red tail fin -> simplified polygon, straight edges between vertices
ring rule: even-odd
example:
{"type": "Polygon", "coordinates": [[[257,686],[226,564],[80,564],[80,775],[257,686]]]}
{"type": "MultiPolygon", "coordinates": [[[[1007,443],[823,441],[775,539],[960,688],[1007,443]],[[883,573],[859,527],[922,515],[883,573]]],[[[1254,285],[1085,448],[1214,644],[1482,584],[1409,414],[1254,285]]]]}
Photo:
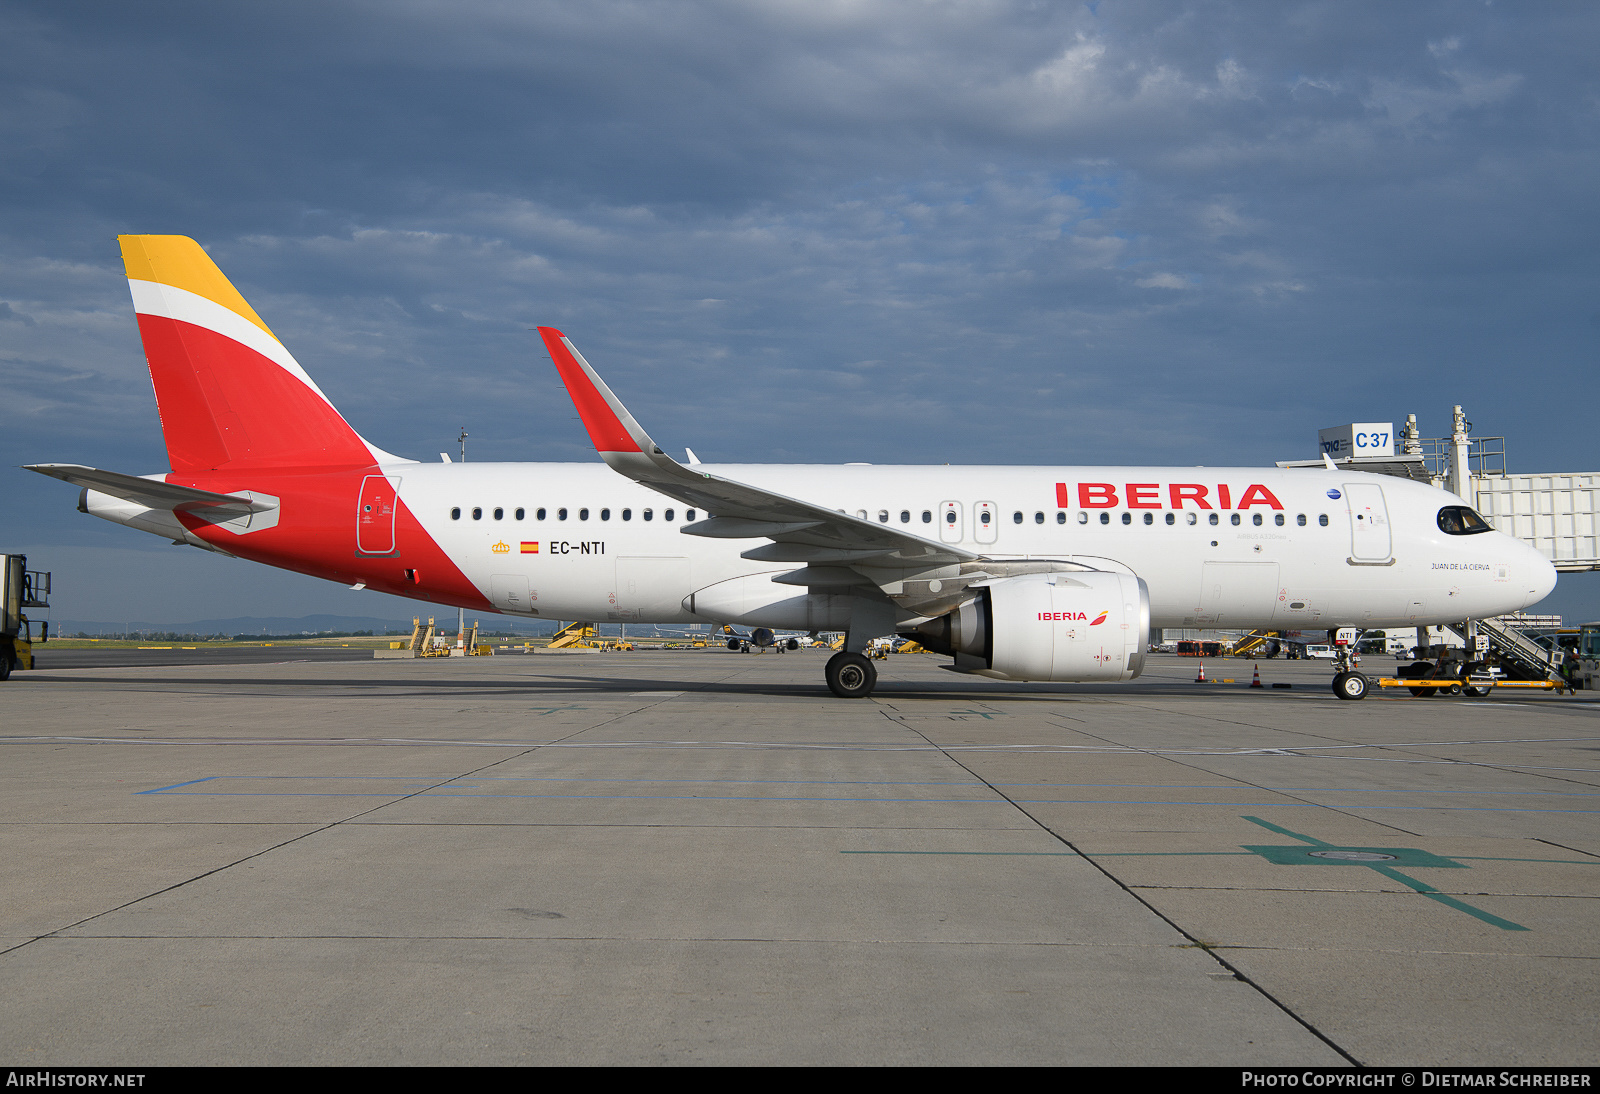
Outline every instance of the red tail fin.
{"type": "Polygon", "coordinates": [[[195,241],[186,236],[120,236],[124,259],[173,471],[253,467],[348,467],[372,465],[379,456],[348,424],[195,241]]]}

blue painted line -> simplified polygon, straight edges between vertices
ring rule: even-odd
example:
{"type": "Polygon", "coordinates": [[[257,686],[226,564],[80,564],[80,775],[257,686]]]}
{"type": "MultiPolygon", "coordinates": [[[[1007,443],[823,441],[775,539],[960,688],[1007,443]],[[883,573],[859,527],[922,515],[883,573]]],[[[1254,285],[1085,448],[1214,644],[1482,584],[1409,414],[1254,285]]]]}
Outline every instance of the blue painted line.
{"type": "Polygon", "coordinates": [[[795,797],[768,797],[713,795],[636,795],[486,794],[462,794],[434,791],[417,794],[391,793],[384,794],[355,792],[345,793],[241,792],[218,791],[214,792],[178,792],[165,796],[286,797],[351,797],[399,799],[405,797],[450,797],[474,799],[593,800],[743,801],[877,803],[1010,805],[1005,799],[909,799],[887,798],[795,797]]]}
{"type": "Polygon", "coordinates": [[[169,786],[136,792],[137,795],[146,795],[160,793],[181,787],[195,784],[220,778],[225,778],[225,776],[210,776],[169,786]]]}
{"type": "MultiPolygon", "coordinates": [[[[595,783],[673,785],[811,785],[834,786],[970,786],[973,780],[841,780],[819,779],[687,779],[627,778],[559,776],[474,776],[474,782],[518,782],[595,783]]],[[[1389,790],[1352,787],[1267,787],[1258,788],[1277,793],[1368,794],[1421,796],[1448,794],[1487,797],[1509,796],[1600,797],[1598,792],[1452,789],[1389,790]]],[[[192,781],[222,780],[378,781],[427,782],[440,776],[399,776],[357,775],[335,776],[299,775],[222,775],[192,781]]],[[[1027,783],[1004,782],[996,784],[1010,788],[1033,787],[1132,789],[1200,789],[1237,792],[1257,788],[1204,784],[1169,784],[1027,783]]],[[[1030,799],[1037,802],[1077,803],[1075,799],[1030,799]]],[[[1435,808],[1430,806],[1374,806],[1361,808],[1435,808]]],[[[137,793],[159,793],[172,787],[137,793]]],[[[1153,803],[1149,804],[1198,804],[1194,803],[1153,803]]],[[[173,784],[179,788],[193,783],[173,784]]]]}
{"type": "MultiPolygon", "coordinates": [[[[522,794],[458,793],[443,789],[418,791],[370,792],[217,791],[199,792],[162,788],[163,796],[218,796],[403,798],[408,796],[451,797],[482,799],[661,800],[791,801],[861,803],[1008,804],[1004,798],[943,799],[831,797],[777,797],[724,795],[522,794]]],[[[1019,804],[1050,804],[1237,808],[1241,806],[1250,807],[1321,809],[1328,808],[1516,813],[1595,814],[1600,810],[1571,810],[1479,807],[1339,805],[1328,803],[1284,802],[1227,802],[1189,801],[1013,799],[1019,804]]],[[[157,791],[137,792],[149,795],[157,791]]]]}
{"type": "Polygon", "coordinates": [[[1600,810],[1554,809],[1539,809],[1502,807],[1463,807],[1422,805],[1412,806],[1316,802],[1236,802],[1119,800],[1021,799],[1014,799],[1020,804],[1099,804],[1173,806],[1193,806],[1299,808],[1319,808],[1363,810],[1471,812],[1542,813],[1577,814],[1583,815],[1598,814],[1600,810]]]}

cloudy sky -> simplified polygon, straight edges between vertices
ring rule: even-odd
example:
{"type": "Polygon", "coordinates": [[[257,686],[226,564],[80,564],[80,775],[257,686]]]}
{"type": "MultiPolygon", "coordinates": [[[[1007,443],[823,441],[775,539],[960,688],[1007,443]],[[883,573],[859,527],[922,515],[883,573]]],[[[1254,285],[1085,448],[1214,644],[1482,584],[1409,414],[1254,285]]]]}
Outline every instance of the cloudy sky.
{"type": "MultiPolygon", "coordinates": [[[[1479,434],[1506,435],[1512,472],[1596,471],[1600,7],[1575,3],[1391,3],[625,2],[279,0],[260,4],[0,2],[0,446],[4,463],[77,462],[144,474],[167,466],[115,239],[117,233],[180,233],[197,238],[356,427],[385,449],[431,459],[466,426],[471,460],[591,460],[594,454],[530,326],[562,327],[662,442],[712,461],[1263,464],[1314,455],[1318,427],[1418,415],[1425,436],[1446,434],[1450,404],[1463,403],[1479,434]]],[[[57,617],[168,620],[323,612],[409,617],[411,604],[215,557],[77,514],[71,487],[15,470],[0,472],[6,544],[57,573],[57,617]]],[[[1600,575],[1565,576],[1550,605],[1600,618],[1600,575]]]]}

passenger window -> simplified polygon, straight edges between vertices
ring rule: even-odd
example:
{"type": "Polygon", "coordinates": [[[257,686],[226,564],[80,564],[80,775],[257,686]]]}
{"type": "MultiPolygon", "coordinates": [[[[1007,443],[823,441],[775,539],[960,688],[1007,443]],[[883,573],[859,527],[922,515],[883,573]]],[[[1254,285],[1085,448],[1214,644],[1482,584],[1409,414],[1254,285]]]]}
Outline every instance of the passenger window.
{"type": "Polygon", "coordinates": [[[503,520],[504,512],[503,508],[498,507],[493,510],[493,518],[496,520],[503,520]]]}
{"type": "Polygon", "coordinates": [[[525,516],[525,509],[520,507],[514,511],[514,518],[518,521],[524,520],[525,516]]]}
{"type": "Polygon", "coordinates": [[[1037,511],[1034,518],[1036,524],[1043,524],[1045,521],[1044,513],[1041,511],[1037,511]]]}
{"type": "Polygon", "coordinates": [[[672,521],[674,518],[674,510],[670,508],[663,511],[663,519],[666,521],[672,521]]]}
{"type": "Polygon", "coordinates": [[[648,522],[653,520],[653,510],[648,508],[643,511],[642,516],[644,521],[648,522]]]}
{"type": "Polygon", "coordinates": [[[453,507],[450,512],[451,512],[451,520],[459,520],[461,516],[461,509],[458,507],[453,507]]]}
{"type": "Polygon", "coordinates": [[[1252,522],[1254,526],[1260,527],[1263,523],[1263,516],[1260,512],[1252,514],[1252,522]]]}
{"type": "Polygon", "coordinates": [[[589,518],[589,509],[585,507],[579,509],[578,517],[580,521],[587,521],[589,518]]]}
{"type": "Polygon", "coordinates": [[[1022,524],[1024,521],[1024,514],[1020,511],[1015,511],[1013,517],[1014,524],[1022,524]]]}
{"type": "Polygon", "coordinates": [[[1214,512],[1209,515],[1209,524],[1212,526],[1217,526],[1220,522],[1220,515],[1214,512]]]}
{"type": "Polygon", "coordinates": [[[1063,525],[1067,523],[1066,511],[1058,511],[1056,515],[1056,523],[1063,525]]]}
{"type": "Polygon", "coordinates": [[[631,508],[624,508],[621,512],[621,519],[624,521],[631,521],[632,513],[631,508]]]}
{"type": "Polygon", "coordinates": [[[945,517],[947,524],[954,525],[957,520],[957,514],[952,510],[946,512],[945,517]]]}
{"type": "Polygon", "coordinates": [[[1125,525],[1131,525],[1132,521],[1132,515],[1128,512],[1123,512],[1121,515],[1121,522],[1125,525]]]}
{"type": "Polygon", "coordinates": [[[1239,526],[1241,523],[1241,515],[1238,513],[1233,513],[1230,518],[1230,521],[1233,526],[1239,526]]]}
{"type": "Polygon", "coordinates": [[[980,514],[980,522],[986,526],[990,524],[992,519],[992,513],[985,511],[980,514]]]}
{"type": "Polygon", "coordinates": [[[600,519],[607,522],[610,518],[610,508],[602,508],[600,512],[600,519]]]}
{"type": "Polygon", "coordinates": [[[696,512],[693,508],[686,510],[685,519],[690,522],[696,521],[696,512]]]}
{"type": "Polygon", "coordinates": [[[877,517],[879,523],[885,524],[889,522],[889,512],[886,510],[879,510],[877,517]]]}
{"type": "Polygon", "coordinates": [[[1176,524],[1176,515],[1169,511],[1165,516],[1165,523],[1169,526],[1176,524]]]}
{"type": "Polygon", "coordinates": [[[1275,525],[1281,527],[1285,525],[1286,518],[1285,515],[1280,513],[1281,514],[1275,514],[1275,525]]]}
{"type": "Polygon", "coordinates": [[[901,523],[910,523],[910,511],[903,510],[900,514],[900,519],[901,523]]]}
{"type": "Polygon", "coordinates": [[[541,507],[542,508],[537,509],[535,515],[537,520],[542,521],[546,519],[547,513],[546,509],[541,507]]]}
{"type": "Polygon", "coordinates": [[[568,510],[564,507],[557,509],[557,514],[558,520],[564,521],[568,519],[568,510]]]}
{"type": "Polygon", "coordinates": [[[1305,514],[1299,514],[1297,517],[1297,525],[1304,528],[1307,524],[1307,519],[1305,514]]]}
{"type": "Polygon", "coordinates": [[[1147,526],[1153,525],[1154,521],[1154,518],[1152,513],[1147,512],[1143,514],[1143,523],[1147,526]]]}
{"type": "Polygon", "coordinates": [[[475,520],[481,520],[482,516],[482,509],[476,506],[472,511],[472,518],[475,520]]]}
{"type": "Polygon", "coordinates": [[[922,513],[922,523],[931,523],[932,519],[932,513],[928,510],[924,510],[922,513]]]}
{"type": "Polygon", "coordinates": [[[1186,514],[1186,523],[1191,526],[1198,524],[1198,514],[1192,511],[1186,514]]]}
{"type": "Polygon", "coordinates": [[[1329,518],[1327,514],[1321,514],[1319,517],[1319,525],[1326,528],[1329,524],[1329,518]]]}
{"type": "Polygon", "coordinates": [[[1099,518],[1102,525],[1110,525],[1110,515],[1108,512],[1102,511],[1099,518]]]}
{"type": "Polygon", "coordinates": [[[1086,511],[1079,511],[1078,518],[1078,524],[1088,524],[1089,515],[1086,511]]]}

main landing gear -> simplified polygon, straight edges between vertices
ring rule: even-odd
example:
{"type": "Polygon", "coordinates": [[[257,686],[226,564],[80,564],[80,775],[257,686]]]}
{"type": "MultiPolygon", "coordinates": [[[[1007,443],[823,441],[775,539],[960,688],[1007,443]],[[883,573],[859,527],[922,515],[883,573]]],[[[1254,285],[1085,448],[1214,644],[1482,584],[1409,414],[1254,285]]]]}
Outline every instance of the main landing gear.
{"type": "Polygon", "coordinates": [[[871,694],[877,681],[877,672],[873,663],[860,653],[838,652],[831,657],[825,667],[825,675],[830,690],[839,698],[865,698],[871,694]]]}

